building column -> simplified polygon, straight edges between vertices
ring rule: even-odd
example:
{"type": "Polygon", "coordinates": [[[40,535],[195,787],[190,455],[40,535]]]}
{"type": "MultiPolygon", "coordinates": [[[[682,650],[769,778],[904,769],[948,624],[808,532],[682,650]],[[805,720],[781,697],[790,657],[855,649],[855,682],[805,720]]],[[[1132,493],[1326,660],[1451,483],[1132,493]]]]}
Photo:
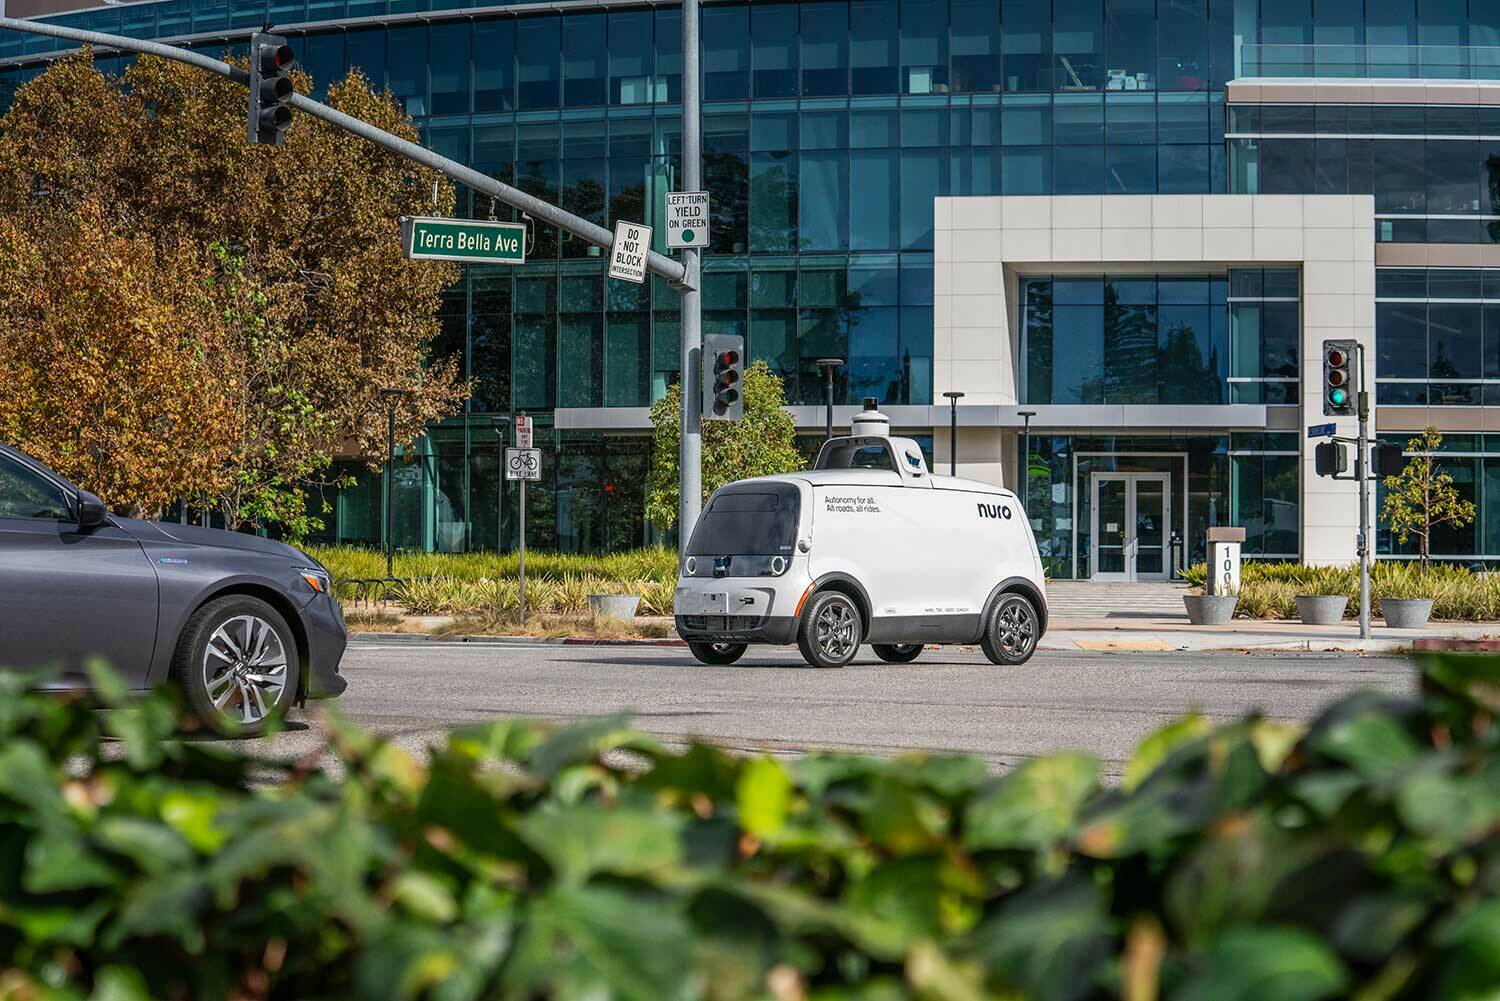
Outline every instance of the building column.
{"type": "MultiPolygon", "coordinates": [[[[1370,391],[1373,417],[1375,268],[1374,263],[1373,196],[1363,196],[1366,204],[1357,208],[1353,198],[1341,203],[1308,198],[1304,231],[1306,256],[1303,275],[1301,391],[1302,433],[1301,546],[1302,562],[1311,565],[1351,565],[1358,561],[1356,541],[1359,521],[1358,482],[1317,476],[1315,468],[1315,446],[1324,439],[1307,439],[1306,426],[1335,422],[1339,436],[1354,437],[1357,433],[1357,416],[1332,418],[1323,414],[1322,349],[1324,339],[1352,339],[1365,346],[1364,387],[1370,391]]],[[[1351,478],[1354,472],[1355,447],[1349,446],[1351,478]]]]}

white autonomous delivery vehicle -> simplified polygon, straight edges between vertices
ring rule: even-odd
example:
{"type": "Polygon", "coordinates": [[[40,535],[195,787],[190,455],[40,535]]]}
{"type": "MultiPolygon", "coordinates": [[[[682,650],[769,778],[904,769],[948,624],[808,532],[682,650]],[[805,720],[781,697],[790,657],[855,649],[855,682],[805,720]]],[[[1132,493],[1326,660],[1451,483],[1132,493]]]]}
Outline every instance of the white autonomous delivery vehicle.
{"type": "Polygon", "coordinates": [[[707,664],[733,664],[751,643],[796,644],[809,665],[832,668],[848,665],[864,642],[885,662],[912,662],[927,643],[978,643],[994,664],[1022,664],[1031,657],[1048,621],[1042,567],[1032,531],[1013,492],[986,483],[930,474],[917,442],[890,436],[888,419],[867,399],[848,436],[826,441],[812,471],[750,479],[728,484],[713,493],[692,534],[675,592],[675,625],[697,659],[707,664]]]}

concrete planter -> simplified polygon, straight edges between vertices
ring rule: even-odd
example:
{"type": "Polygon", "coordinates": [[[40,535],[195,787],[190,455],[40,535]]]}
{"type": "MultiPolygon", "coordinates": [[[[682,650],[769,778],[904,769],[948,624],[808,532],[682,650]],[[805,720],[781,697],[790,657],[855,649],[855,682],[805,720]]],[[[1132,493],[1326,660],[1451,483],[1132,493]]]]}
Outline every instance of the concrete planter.
{"type": "Polygon", "coordinates": [[[1381,599],[1379,603],[1381,612],[1387,626],[1404,629],[1417,629],[1425,626],[1430,616],[1434,600],[1427,598],[1413,599],[1381,599]]]}
{"type": "Polygon", "coordinates": [[[1341,622],[1349,598],[1345,595],[1299,595],[1295,598],[1301,622],[1310,625],[1333,625],[1341,622]]]}
{"type": "Polygon", "coordinates": [[[1228,624],[1232,619],[1237,602],[1237,595],[1183,595],[1190,623],[1196,625],[1217,625],[1228,624]]]}
{"type": "Polygon", "coordinates": [[[589,599],[591,613],[596,618],[631,620],[635,618],[640,598],[633,595],[620,595],[590,594],[589,599]]]}

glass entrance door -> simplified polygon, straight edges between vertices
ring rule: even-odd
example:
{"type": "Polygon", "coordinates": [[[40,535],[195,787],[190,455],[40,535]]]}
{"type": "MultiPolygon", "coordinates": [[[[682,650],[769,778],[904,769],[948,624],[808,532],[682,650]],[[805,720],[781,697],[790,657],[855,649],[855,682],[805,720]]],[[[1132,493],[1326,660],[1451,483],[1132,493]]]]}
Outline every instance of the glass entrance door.
{"type": "Polygon", "coordinates": [[[1107,581],[1167,580],[1167,546],[1170,535],[1170,494],[1169,473],[1122,473],[1099,473],[1092,476],[1091,519],[1091,554],[1092,579],[1107,581]]]}

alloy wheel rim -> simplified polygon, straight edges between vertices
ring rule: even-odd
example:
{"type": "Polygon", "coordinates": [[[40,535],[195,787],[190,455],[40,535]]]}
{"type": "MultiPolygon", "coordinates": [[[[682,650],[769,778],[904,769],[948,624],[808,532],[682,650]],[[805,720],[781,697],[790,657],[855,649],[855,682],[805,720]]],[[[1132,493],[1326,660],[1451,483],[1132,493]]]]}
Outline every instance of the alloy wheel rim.
{"type": "Polygon", "coordinates": [[[266,719],[280,701],[286,688],[288,667],[287,653],[280,636],[271,624],[258,616],[247,614],[232,617],[218,626],[210,636],[202,661],[202,673],[206,691],[214,710],[227,719],[243,725],[253,725],[266,719]]]}
{"type": "Polygon", "coordinates": [[[830,660],[841,660],[851,655],[857,645],[853,609],[844,601],[833,601],[825,605],[819,613],[816,622],[816,637],[819,648],[830,660]]]}
{"type": "Polygon", "coordinates": [[[919,644],[892,644],[892,650],[898,654],[905,654],[919,648],[919,644]]]}
{"type": "Polygon", "coordinates": [[[738,644],[727,642],[715,642],[711,644],[711,649],[715,652],[721,654],[726,654],[733,651],[738,644]]]}
{"type": "Polygon", "coordinates": [[[998,629],[1000,646],[1007,654],[1018,656],[1027,653],[1035,640],[1035,624],[1029,608],[1022,599],[1008,603],[999,613],[998,629]]]}

